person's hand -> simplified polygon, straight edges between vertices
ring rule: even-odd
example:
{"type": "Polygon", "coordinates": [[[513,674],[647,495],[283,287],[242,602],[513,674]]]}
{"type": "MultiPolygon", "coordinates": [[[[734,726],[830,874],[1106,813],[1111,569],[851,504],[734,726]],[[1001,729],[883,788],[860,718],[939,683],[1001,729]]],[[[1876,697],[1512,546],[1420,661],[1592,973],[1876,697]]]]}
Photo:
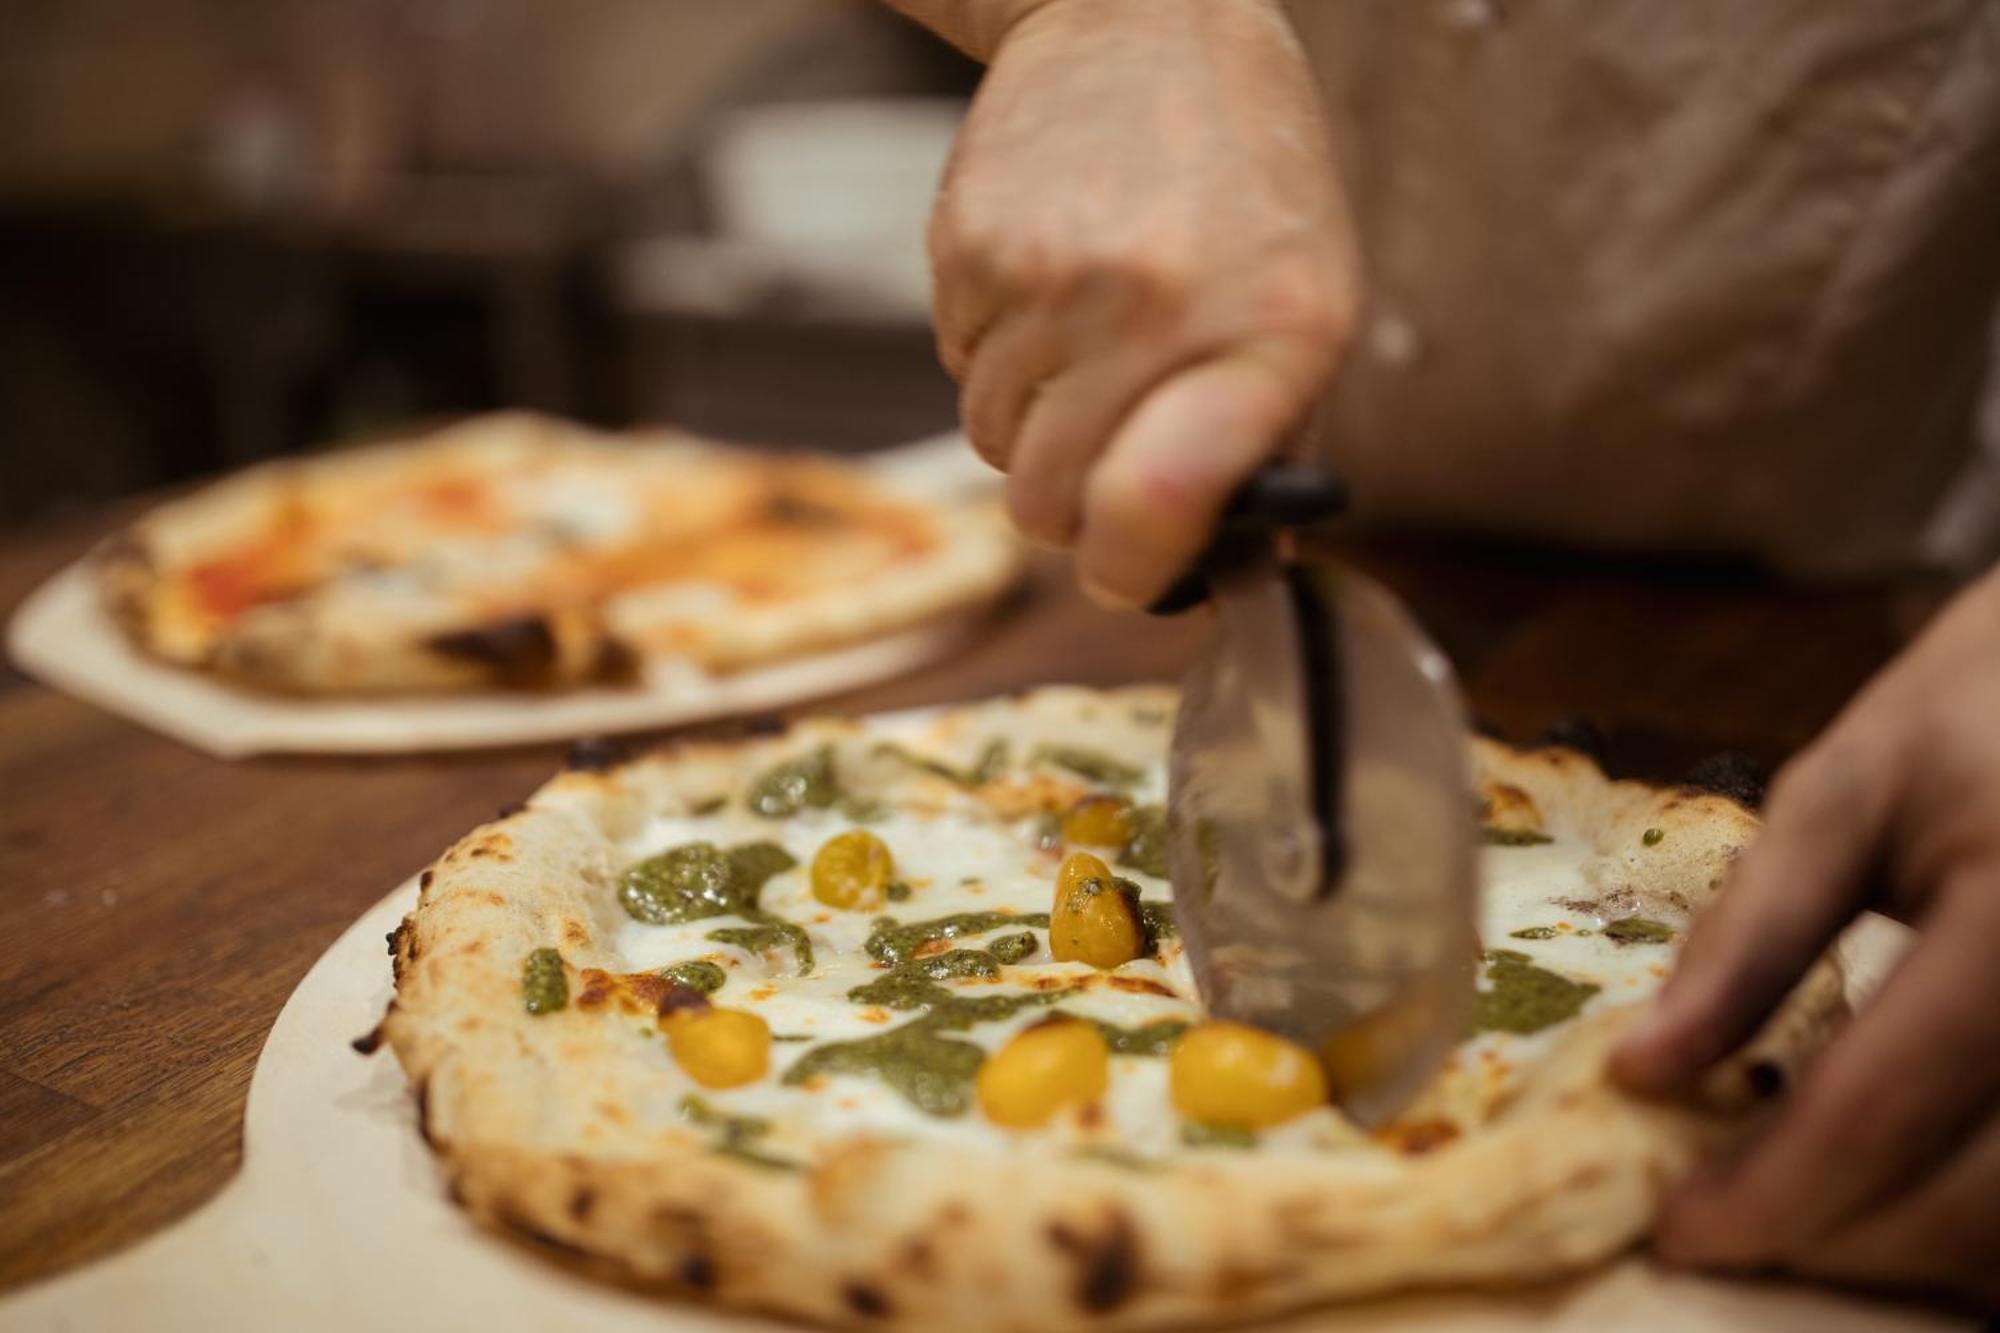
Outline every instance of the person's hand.
{"type": "Polygon", "coordinates": [[[1275,3],[1258,0],[1050,0],[1016,20],[1003,38],[959,137],[930,226],[940,358],[962,386],[962,416],[976,450],[1009,475],[1009,509],[1026,535],[1056,547],[1074,546],[1085,590],[1110,603],[1145,603],[1172,581],[1202,548],[1226,496],[1307,417],[1332,372],[1359,299],[1355,260],[1312,78],[1275,3]]]}
{"type": "Polygon", "coordinates": [[[1726,893],[1696,924],[1651,1020],[1630,1035],[1614,1058],[1614,1072],[1639,1092],[1662,1094],[1686,1087],[1702,1069],[1746,1039],[1846,922],[1866,906],[1891,912],[1919,928],[1917,943],[1877,994],[1809,1069],[1770,1123],[1734,1159],[1713,1165],[1669,1199],[1656,1243],[1667,1259],[1701,1266],[1785,1269],[1851,1281],[1932,1287],[2000,1309],[2000,571],[1965,592],[1780,775],[1769,796],[1766,830],[1737,866],[1726,893]]]}

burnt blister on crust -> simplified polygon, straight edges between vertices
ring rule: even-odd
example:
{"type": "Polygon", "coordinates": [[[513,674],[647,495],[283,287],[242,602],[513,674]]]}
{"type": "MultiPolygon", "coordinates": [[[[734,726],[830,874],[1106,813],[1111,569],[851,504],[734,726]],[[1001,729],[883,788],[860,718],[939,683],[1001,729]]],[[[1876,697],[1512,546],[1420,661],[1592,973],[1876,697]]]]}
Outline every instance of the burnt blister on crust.
{"type": "Polygon", "coordinates": [[[416,961],[418,954],[414,916],[404,918],[387,936],[388,952],[392,962],[392,977],[399,985],[406,969],[416,961]]]}
{"type": "Polygon", "coordinates": [[[1731,798],[1753,810],[1761,807],[1768,781],[1768,772],[1762,764],[1741,752],[1725,751],[1701,759],[1688,770],[1684,780],[1688,785],[1731,798]]]}
{"type": "Polygon", "coordinates": [[[678,1276],[683,1285],[698,1292],[712,1291],[718,1283],[716,1267],[712,1258],[704,1252],[695,1251],[688,1254],[679,1265],[678,1276]]]}
{"type": "Polygon", "coordinates": [[[1568,714],[1557,718],[1536,737],[1533,744],[1539,747],[1562,747],[1581,753],[1602,765],[1606,751],[1605,737],[1600,727],[1590,718],[1581,714],[1568,714]]]}
{"type": "Polygon", "coordinates": [[[501,619],[479,627],[435,635],[425,642],[427,647],[441,655],[489,667],[496,681],[509,686],[531,687],[546,685],[553,679],[558,659],[558,647],[553,630],[545,617],[531,614],[501,619]]]}
{"type": "Polygon", "coordinates": [[[1745,1080],[1753,1095],[1760,1099],[1769,1099],[1777,1096],[1785,1090],[1788,1080],[1785,1070],[1775,1062],[1765,1058],[1751,1062],[1745,1069],[1745,1080]]]}
{"type": "Polygon", "coordinates": [[[859,1280],[851,1280],[843,1285],[842,1294],[849,1309],[859,1316],[875,1319],[887,1318],[894,1313],[886,1295],[881,1289],[871,1283],[859,1280]]]}
{"type": "Polygon", "coordinates": [[[1080,1307],[1092,1313],[1105,1313],[1124,1303],[1137,1289],[1139,1264],[1136,1236],[1128,1218],[1122,1212],[1112,1211],[1101,1231],[1082,1232],[1060,1221],[1048,1228],[1051,1242],[1074,1262],[1076,1268],[1075,1299],[1080,1307]]]}
{"type": "Polygon", "coordinates": [[[525,1239],[556,1253],[573,1259],[593,1260],[597,1257],[586,1247],[552,1233],[531,1219],[528,1210],[508,1202],[502,1202],[493,1210],[496,1220],[525,1239]]]}
{"type": "Polygon", "coordinates": [[[430,1097],[429,1082],[426,1077],[415,1082],[414,1093],[417,1128],[425,1144],[434,1151],[441,1149],[441,1141],[433,1134],[430,1123],[430,1097]]]}
{"type": "Polygon", "coordinates": [[[569,771],[599,773],[607,772],[627,762],[632,756],[630,749],[621,743],[606,737],[583,737],[574,742],[565,756],[564,768],[569,771]]]}
{"type": "Polygon", "coordinates": [[[620,639],[607,635],[598,644],[596,657],[592,669],[593,678],[609,683],[620,684],[634,684],[640,679],[642,659],[639,653],[620,639]]]}
{"type": "Polygon", "coordinates": [[[782,712],[763,712],[748,715],[741,720],[740,731],[744,736],[753,738],[775,736],[788,731],[794,721],[782,712]]]}

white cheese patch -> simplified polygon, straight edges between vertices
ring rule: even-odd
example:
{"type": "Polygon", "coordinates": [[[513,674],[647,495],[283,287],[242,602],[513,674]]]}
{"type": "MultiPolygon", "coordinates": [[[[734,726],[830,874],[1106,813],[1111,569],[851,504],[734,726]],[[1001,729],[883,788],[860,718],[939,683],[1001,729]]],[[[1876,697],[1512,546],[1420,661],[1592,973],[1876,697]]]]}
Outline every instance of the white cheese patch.
{"type": "Polygon", "coordinates": [[[590,470],[570,470],[515,480],[508,496],[526,522],[566,542],[582,544],[615,544],[628,539],[638,528],[643,515],[637,490],[627,481],[590,470]]]}

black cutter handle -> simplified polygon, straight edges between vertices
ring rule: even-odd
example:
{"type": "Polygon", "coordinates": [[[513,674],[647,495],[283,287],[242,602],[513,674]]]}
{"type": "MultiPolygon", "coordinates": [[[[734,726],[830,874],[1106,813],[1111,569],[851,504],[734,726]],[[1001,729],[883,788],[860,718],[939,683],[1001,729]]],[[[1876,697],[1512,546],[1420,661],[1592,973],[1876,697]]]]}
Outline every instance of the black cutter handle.
{"type": "Polygon", "coordinates": [[[1209,599],[1209,573],[1225,566],[1248,545],[1266,542],[1281,531],[1313,527],[1341,514],[1348,506],[1348,489],[1335,475],[1309,463],[1271,463],[1257,471],[1230,497],[1221,514],[1214,537],[1188,570],[1146,609],[1153,614],[1174,616],[1209,599]]]}

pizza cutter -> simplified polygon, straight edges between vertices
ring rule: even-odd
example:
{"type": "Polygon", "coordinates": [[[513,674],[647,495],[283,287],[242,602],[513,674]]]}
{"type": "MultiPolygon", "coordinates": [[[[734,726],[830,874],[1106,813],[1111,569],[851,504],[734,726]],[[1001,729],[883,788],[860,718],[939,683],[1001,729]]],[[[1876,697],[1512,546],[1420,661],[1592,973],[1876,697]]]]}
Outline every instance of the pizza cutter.
{"type": "Polygon", "coordinates": [[[1345,508],[1344,488],[1316,467],[1267,466],[1231,499],[1208,551],[1152,610],[1169,614],[1210,601],[1215,622],[1205,652],[1186,676],[1169,759],[1168,859],[1179,926],[1203,1001],[1212,1014],[1278,1032],[1319,1052],[1342,1112],[1366,1128],[1390,1119],[1428,1080],[1466,1031],[1475,988],[1477,883],[1474,799],[1467,766],[1465,714],[1447,662],[1388,591],[1345,565],[1301,557],[1295,539],[1345,508]]]}

